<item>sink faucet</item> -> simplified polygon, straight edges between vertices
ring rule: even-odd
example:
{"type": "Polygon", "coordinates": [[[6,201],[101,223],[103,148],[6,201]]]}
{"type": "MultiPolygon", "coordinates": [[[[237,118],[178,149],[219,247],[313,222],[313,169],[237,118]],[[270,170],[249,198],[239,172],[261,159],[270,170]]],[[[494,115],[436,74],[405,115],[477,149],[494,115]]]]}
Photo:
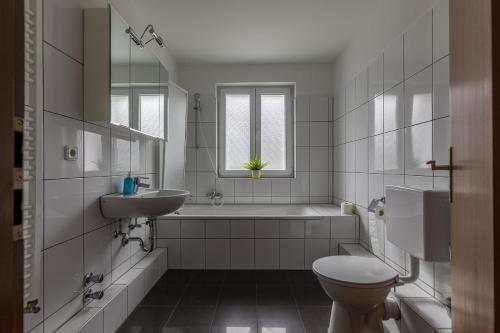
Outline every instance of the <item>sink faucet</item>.
{"type": "Polygon", "coordinates": [[[206,195],[209,200],[220,199],[224,198],[223,197],[223,194],[218,192],[214,190],[214,191],[207,193],[207,195],[206,195]]]}
{"type": "Polygon", "coordinates": [[[149,188],[150,186],[150,184],[142,182],[141,180],[147,180],[150,178],[148,177],[134,177],[134,193],[137,193],[140,187],[141,188],[149,188]]]}

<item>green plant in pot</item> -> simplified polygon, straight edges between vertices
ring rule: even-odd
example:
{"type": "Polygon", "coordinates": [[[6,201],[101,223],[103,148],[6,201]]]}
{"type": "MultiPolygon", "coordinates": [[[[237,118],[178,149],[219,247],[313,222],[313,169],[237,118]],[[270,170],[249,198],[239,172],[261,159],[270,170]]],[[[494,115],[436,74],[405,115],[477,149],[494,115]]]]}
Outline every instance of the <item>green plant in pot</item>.
{"type": "Polygon", "coordinates": [[[269,165],[269,162],[264,162],[258,157],[256,156],[252,158],[247,162],[242,165],[246,169],[251,171],[251,174],[252,178],[257,179],[261,178],[262,174],[262,169],[269,165]]]}

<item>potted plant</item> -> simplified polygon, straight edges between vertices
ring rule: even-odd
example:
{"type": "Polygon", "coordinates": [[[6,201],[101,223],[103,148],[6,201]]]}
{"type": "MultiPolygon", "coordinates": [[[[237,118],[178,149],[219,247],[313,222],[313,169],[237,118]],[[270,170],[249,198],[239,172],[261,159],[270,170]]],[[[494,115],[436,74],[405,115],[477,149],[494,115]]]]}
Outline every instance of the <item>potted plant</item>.
{"type": "Polygon", "coordinates": [[[269,162],[263,162],[259,157],[255,156],[255,157],[251,158],[248,162],[243,164],[244,168],[251,171],[251,174],[252,178],[257,179],[261,178],[262,174],[262,169],[268,165],[269,165],[269,162]]]}

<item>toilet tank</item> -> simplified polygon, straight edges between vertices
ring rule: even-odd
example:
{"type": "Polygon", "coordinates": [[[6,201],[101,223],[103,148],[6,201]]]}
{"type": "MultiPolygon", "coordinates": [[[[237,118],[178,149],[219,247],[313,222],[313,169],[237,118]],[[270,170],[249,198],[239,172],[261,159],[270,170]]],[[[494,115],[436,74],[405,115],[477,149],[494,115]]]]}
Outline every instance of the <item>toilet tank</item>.
{"type": "Polygon", "coordinates": [[[435,189],[424,186],[399,186],[387,185],[386,190],[386,205],[385,210],[387,239],[392,243],[417,258],[428,261],[449,261],[450,225],[449,191],[435,189]]]}

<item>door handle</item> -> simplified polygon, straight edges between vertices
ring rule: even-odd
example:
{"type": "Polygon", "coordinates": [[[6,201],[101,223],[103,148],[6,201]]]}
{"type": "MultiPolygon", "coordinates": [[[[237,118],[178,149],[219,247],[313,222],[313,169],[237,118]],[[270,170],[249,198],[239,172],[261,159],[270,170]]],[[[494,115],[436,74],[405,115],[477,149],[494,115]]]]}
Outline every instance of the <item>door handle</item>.
{"type": "Polygon", "coordinates": [[[451,204],[453,201],[453,197],[452,193],[453,189],[453,159],[452,147],[450,147],[449,150],[449,165],[437,165],[435,160],[430,160],[426,162],[426,164],[431,166],[432,171],[439,170],[448,170],[449,172],[449,200],[451,204]]]}

